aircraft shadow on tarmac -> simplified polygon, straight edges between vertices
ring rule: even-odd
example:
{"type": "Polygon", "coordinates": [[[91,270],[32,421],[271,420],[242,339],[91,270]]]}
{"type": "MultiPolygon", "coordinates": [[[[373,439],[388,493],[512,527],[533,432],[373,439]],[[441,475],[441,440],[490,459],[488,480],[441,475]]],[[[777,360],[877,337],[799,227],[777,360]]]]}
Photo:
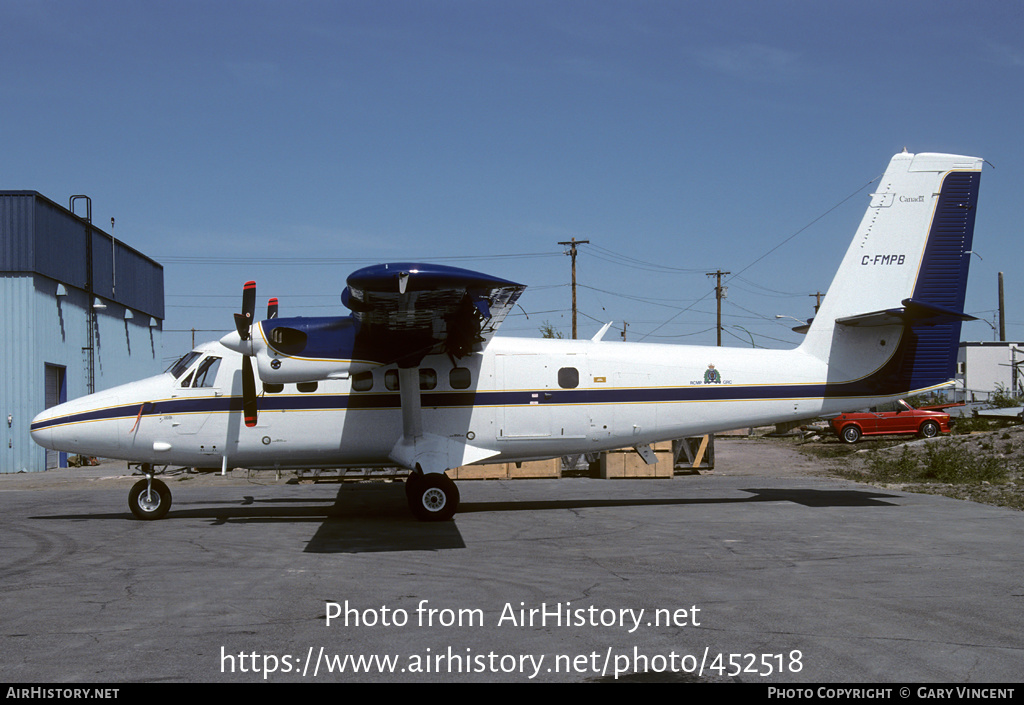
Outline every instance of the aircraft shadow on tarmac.
{"type": "MultiPolygon", "coordinates": [[[[281,523],[316,522],[320,525],[304,552],[323,553],[352,553],[420,550],[430,551],[466,548],[458,526],[458,516],[472,513],[565,510],[569,509],[744,504],[766,502],[791,502],[811,508],[897,506],[888,500],[899,496],[866,490],[840,489],[743,489],[750,497],[673,498],[555,499],[513,501],[462,502],[454,521],[434,523],[417,522],[409,514],[402,483],[341,485],[332,505],[325,506],[322,498],[258,498],[244,494],[240,503],[233,504],[222,500],[179,501],[157,525],[183,519],[209,520],[211,526],[244,523],[281,523]]],[[[37,516],[36,519],[131,519],[128,511],[117,513],[37,516]]]]}

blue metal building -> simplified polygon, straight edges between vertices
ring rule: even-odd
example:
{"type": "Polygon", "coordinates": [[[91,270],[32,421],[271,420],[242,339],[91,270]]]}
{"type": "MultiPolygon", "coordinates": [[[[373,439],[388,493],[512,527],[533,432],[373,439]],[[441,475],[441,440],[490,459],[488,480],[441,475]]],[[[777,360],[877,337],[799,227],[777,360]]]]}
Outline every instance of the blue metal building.
{"type": "Polygon", "coordinates": [[[65,465],[66,458],[35,445],[29,434],[31,418],[48,406],[161,372],[161,334],[164,311],[163,266],[91,224],[91,204],[86,196],[74,196],[66,209],[34,191],[0,191],[0,302],[6,333],[0,337],[0,418],[6,425],[0,457],[0,473],[39,471],[65,465]],[[71,211],[83,199],[87,216],[80,217],[71,211]]]}

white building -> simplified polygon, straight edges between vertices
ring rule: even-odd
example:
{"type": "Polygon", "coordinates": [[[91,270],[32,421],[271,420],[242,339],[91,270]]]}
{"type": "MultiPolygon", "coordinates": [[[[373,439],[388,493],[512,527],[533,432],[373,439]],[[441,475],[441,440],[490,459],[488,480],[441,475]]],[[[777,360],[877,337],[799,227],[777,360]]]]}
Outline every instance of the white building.
{"type": "Polygon", "coordinates": [[[962,394],[965,401],[985,401],[994,393],[1001,390],[1009,394],[1018,395],[1024,392],[1024,342],[993,341],[989,342],[960,342],[957,361],[957,395],[962,394]]]}

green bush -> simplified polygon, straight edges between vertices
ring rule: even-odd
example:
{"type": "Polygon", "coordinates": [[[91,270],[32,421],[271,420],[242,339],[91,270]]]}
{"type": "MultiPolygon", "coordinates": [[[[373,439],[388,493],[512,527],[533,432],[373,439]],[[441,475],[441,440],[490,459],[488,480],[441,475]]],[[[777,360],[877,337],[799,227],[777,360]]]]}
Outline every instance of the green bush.
{"type": "Polygon", "coordinates": [[[1009,469],[1006,460],[988,453],[976,453],[960,445],[945,443],[931,443],[921,452],[911,451],[906,445],[898,457],[878,451],[867,460],[869,474],[875,479],[885,481],[920,482],[938,482],[954,484],[1001,483],[1008,479],[1009,469]]]}
{"type": "Polygon", "coordinates": [[[1011,391],[1006,389],[1002,384],[997,384],[997,389],[990,399],[994,407],[999,408],[1010,408],[1024,405],[1024,399],[1020,396],[1015,396],[1011,391]]]}

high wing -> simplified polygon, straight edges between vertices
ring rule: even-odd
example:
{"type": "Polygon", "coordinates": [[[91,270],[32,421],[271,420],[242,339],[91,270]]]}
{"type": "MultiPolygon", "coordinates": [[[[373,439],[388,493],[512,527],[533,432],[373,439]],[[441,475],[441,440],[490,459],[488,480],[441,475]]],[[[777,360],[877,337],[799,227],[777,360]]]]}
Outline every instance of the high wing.
{"type": "Polygon", "coordinates": [[[374,265],[350,274],[342,299],[360,325],[358,337],[381,357],[404,364],[416,364],[425,354],[442,351],[459,359],[487,344],[526,287],[507,280],[459,268],[433,264],[398,263],[374,265]]]}
{"type": "Polygon", "coordinates": [[[267,319],[253,324],[255,301],[255,282],[247,282],[243,289],[243,312],[235,315],[237,330],[221,339],[223,345],[244,355],[243,384],[246,426],[257,425],[257,403],[251,358],[255,358],[258,375],[264,384],[296,383],[347,377],[393,363],[404,369],[415,368],[427,354],[444,353],[455,359],[483,350],[526,286],[470,270],[435,264],[395,263],[365,267],[349,276],[341,301],[354,312],[351,316],[278,318],[276,305],[267,319]]]}

